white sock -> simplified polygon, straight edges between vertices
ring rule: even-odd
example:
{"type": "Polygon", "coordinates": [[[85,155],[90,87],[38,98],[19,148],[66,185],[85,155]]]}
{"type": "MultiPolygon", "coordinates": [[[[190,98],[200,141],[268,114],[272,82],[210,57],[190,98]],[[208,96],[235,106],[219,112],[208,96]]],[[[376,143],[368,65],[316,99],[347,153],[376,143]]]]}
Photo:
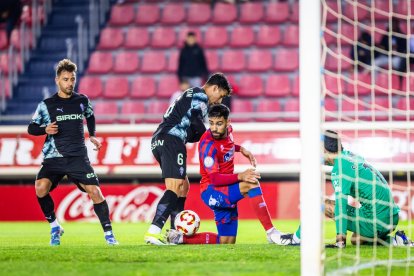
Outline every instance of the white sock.
{"type": "Polygon", "coordinates": [[[296,232],[293,236],[293,239],[296,243],[300,243],[300,237],[299,239],[296,235],[296,232]]]}
{"type": "Polygon", "coordinates": [[[162,229],[155,225],[151,224],[151,225],[148,231],[150,234],[160,234],[162,229]]]}
{"type": "Polygon", "coordinates": [[[56,219],[51,223],[50,224],[51,228],[54,228],[60,226],[60,225],[57,219],[56,219]]]}
{"type": "Polygon", "coordinates": [[[113,233],[111,229],[110,231],[108,231],[104,232],[105,237],[106,236],[111,235],[113,235],[113,233]]]}
{"type": "Polygon", "coordinates": [[[273,227],[266,231],[266,232],[268,235],[274,233],[276,233],[280,235],[281,234],[280,231],[279,231],[273,227]]]}

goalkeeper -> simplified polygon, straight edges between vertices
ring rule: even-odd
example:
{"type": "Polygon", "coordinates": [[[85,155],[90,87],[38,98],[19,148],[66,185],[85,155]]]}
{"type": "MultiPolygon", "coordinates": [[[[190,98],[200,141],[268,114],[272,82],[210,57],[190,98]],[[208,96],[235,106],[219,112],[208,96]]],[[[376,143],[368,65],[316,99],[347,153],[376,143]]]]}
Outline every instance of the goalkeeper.
{"type": "MultiPolygon", "coordinates": [[[[397,231],[393,239],[389,236],[395,229],[399,220],[399,208],[394,202],[391,190],[387,182],[381,173],[366,162],[364,158],[344,149],[336,132],[328,130],[325,134],[324,139],[324,144],[325,164],[333,166],[331,179],[335,194],[335,201],[331,200],[325,200],[325,215],[335,220],[336,226],[336,243],[326,247],[345,247],[347,230],[353,232],[351,240],[352,244],[370,244],[378,242],[383,244],[406,245],[411,245],[403,231],[397,231]],[[348,205],[348,196],[352,196],[362,207],[358,208],[348,205]]],[[[281,235],[280,245],[300,245],[300,227],[295,234],[281,235]]]]}

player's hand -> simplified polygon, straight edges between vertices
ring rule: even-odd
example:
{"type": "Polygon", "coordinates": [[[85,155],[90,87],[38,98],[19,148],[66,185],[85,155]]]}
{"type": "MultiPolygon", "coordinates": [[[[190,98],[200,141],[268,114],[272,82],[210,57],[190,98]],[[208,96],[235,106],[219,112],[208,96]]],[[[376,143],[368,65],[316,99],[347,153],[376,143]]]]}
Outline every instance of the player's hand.
{"type": "Polygon", "coordinates": [[[58,126],[56,122],[56,121],[46,126],[45,132],[50,135],[53,135],[58,133],[58,126]]]}
{"type": "Polygon", "coordinates": [[[90,140],[95,146],[94,150],[97,151],[102,147],[102,145],[98,139],[94,136],[90,136],[90,140]]]}
{"type": "Polygon", "coordinates": [[[248,169],[243,172],[238,174],[238,177],[239,181],[247,182],[256,184],[258,183],[258,179],[260,179],[260,173],[258,172],[253,168],[252,169],[248,169]]]}
{"type": "Polygon", "coordinates": [[[340,235],[337,235],[336,239],[336,243],[332,244],[329,244],[324,247],[327,248],[345,248],[346,246],[346,235],[338,234],[340,235]]]}
{"type": "Polygon", "coordinates": [[[255,158],[251,152],[246,149],[242,147],[240,147],[240,151],[245,157],[249,159],[250,163],[253,167],[256,167],[257,163],[255,158]]]}

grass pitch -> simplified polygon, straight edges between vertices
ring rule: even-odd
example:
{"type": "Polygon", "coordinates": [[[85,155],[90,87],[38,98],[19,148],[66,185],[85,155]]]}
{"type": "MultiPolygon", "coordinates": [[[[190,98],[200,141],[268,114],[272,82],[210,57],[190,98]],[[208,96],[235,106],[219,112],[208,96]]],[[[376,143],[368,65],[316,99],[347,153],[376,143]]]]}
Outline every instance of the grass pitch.
{"type": "MultiPolygon", "coordinates": [[[[47,223],[0,223],[0,275],[166,275],[300,275],[300,247],[282,247],[267,243],[265,234],[258,221],[240,221],[237,245],[187,245],[158,247],[143,244],[143,236],[149,224],[141,223],[130,223],[114,224],[114,231],[120,245],[116,247],[107,247],[99,223],[63,223],[65,233],[62,237],[61,246],[53,247],[48,246],[50,229],[47,223]]],[[[345,250],[326,249],[326,269],[328,273],[344,267],[354,267],[360,264],[371,264],[375,261],[392,259],[400,261],[411,257],[409,248],[365,247],[358,248],[348,245],[345,250]]],[[[380,266],[359,270],[358,275],[414,275],[414,268],[410,262],[404,261],[391,266],[380,266]]],[[[298,221],[276,221],[275,225],[283,231],[290,232],[296,230],[298,221]]],[[[333,242],[335,237],[335,225],[327,222],[325,232],[330,234],[326,236],[326,242],[333,242]]],[[[202,221],[200,231],[215,231],[215,224],[211,221],[202,221]]],[[[407,224],[400,223],[399,229],[408,230],[407,224]]]]}

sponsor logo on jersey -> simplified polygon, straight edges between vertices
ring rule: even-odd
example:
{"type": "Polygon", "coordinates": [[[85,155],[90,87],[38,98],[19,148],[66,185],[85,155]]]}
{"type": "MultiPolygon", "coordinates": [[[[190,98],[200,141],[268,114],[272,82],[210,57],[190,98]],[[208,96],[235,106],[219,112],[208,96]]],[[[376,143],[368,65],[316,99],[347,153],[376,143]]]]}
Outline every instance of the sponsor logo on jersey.
{"type": "Polygon", "coordinates": [[[218,206],[219,204],[219,203],[215,198],[214,199],[212,195],[210,195],[209,201],[208,205],[209,203],[209,206],[218,206]]]}
{"type": "Polygon", "coordinates": [[[63,107],[59,108],[56,108],[56,111],[59,111],[63,113],[64,111],[63,112],[63,107]]]}
{"type": "Polygon", "coordinates": [[[155,149],[157,146],[163,146],[164,142],[164,140],[158,140],[154,141],[151,145],[151,150],[155,149]]]}
{"type": "Polygon", "coordinates": [[[214,159],[210,156],[206,156],[204,159],[204,166],[208,168],[211,168],[214,164],[214,159]]]}
{"type": "Polygon", "coordinates": [[[233,160],[234,152],[234,146],[230,151],[225,154],[223,158],[225,162],[227,162],[231,160],[232,158],[233,160]]]}
{"type": "Polygon", "coordinates": [[[89,178],[87,179],[97,177],[95,173],[88,173],[87,175],[86,173],[86,178],[89,178]]]}
{"type": "Polygon", "coordinates": [[[58,121],[75,120],[83,120],[84,118],[85,117],[81,114],[70,114],[66,115],[62,115],[56,116],[56,120],[58,121]]]}
{"type": "Polygon", "coordinates": [[[184,168],[182,167],[180,167],[179,170],[181,176],[182,176],[184,172],[184,168]]]}

